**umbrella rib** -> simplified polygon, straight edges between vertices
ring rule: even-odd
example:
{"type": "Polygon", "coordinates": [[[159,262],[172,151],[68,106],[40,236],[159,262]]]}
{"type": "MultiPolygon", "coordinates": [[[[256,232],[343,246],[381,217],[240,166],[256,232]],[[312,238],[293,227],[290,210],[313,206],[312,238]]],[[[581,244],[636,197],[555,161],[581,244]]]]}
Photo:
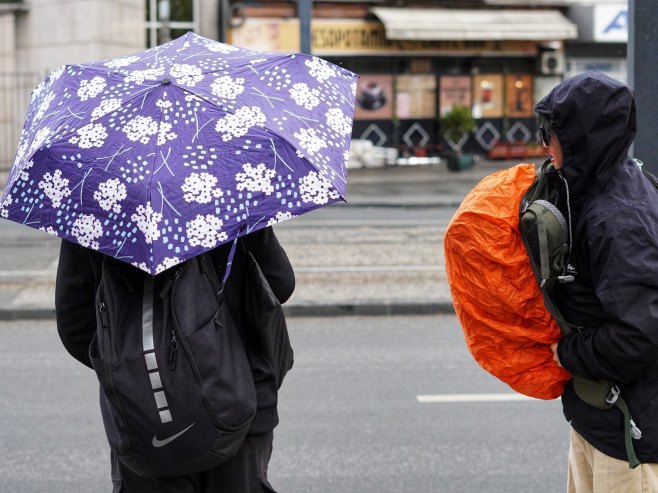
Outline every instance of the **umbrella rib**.
{"type": "Polygon", "coordinates": [[[92,170],[91,166],[85,173],[80,182],[71,189],[71,193],[77,189],[79,186],[80,188],[80,197],[79,201],[80,205],[83,205],[82,197],[84,185],[84,183],[86,179],[92,170]]]}
{"type": "MultiPolygon", "coordinates": [[[[274,143],[274,139],[270,139],[271,144],[271,148],[274,153],[276,159],[280,160],[291,172],[294,172],[294,169],[289,165],[286,162],[281,156],[278,152],[274,143]]],[[[275,170],[276,168],[276,160],[275,162],[275,170]]]]}
{"type": "Polygon", "coordinates": [[[160,212],[162,213],[164,206],[165,202],[179,217],[181,216],[180,212],[176,209],[174,207],[168,200],[165,195],[163,191],[161,182],[158,181],[158,190],[160,193],[162,201],[161,202],[161,208],[160,212]]]}
{"type": "Polygon", "coordinates": [[[175,175],[171,169],[167,161],[171,153],[171,148],[168,148],[168,152],[166,157],[163,155],[160,149],[158,149],[163,162],[161,166],[153,172],[154,175],[158,173],[163,166],[165,166],[169,171],[172,176],[176,176],[175,175]]]}
{"type": "Polygon", "coordinates": [[[273,109],[275,107],[271,100],[284,101],[286,100],[282,98],[276,98],[271,96],[267,96],[267,95],[257,88],[254,87],[253,89],[258,92],[253,92],[250,94],[257,96],[264,97],[273,109]]]}
{"type": "Polygon", "coordinates": [[[199,128],[198,125],[199,121],[198,116],[196,109],[194,110],[195,118],[195,123],[197,127],[196,132],[192,138],[192,142],[194,142],[203,128],[212,122],[213,120],[212,118],[210,119],[199,128]]]}

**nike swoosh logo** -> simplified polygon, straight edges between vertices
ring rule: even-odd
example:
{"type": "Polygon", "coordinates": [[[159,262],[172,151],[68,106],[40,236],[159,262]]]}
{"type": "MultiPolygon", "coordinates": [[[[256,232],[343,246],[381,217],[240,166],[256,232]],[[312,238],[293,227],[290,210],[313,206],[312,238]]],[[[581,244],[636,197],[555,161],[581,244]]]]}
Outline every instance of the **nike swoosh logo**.
{"type": "Polygon", "coordinates": [[[160,441],[155,434],[152,440],[152,445],[157,448],[165,446],[175,440],[189,430],[196,423],[192,423],[191,425],[179,432],[169,437],[160,441]]]}

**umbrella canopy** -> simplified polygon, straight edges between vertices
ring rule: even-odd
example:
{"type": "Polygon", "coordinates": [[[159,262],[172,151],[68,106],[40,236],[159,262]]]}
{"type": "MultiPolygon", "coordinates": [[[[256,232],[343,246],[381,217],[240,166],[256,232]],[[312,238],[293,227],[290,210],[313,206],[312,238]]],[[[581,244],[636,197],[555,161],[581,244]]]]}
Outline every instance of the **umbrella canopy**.
{"type": "Polygon", "coordinates": [[[188,33],[172,42],[132,55],[81,65],[64,65],[34,90],[13,166],[0,203],[0,216],[47,232],[128,262],[153,275],[236,237],[343,199],[355,98],[356,75],[316,57],[300,54],[265,53],[231,46],[188,33]]]}

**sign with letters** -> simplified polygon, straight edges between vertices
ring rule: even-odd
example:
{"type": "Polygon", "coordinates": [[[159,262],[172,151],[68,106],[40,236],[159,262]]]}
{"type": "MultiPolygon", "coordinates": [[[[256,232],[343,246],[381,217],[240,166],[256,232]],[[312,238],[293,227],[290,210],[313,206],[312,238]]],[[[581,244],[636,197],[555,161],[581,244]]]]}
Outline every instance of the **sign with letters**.
{"type": "Polygon", "coordinates": [[[605,5],[599,5],[595,6],[594,15],[594,40],[600,42],[627,42],[628,38],[628,6],[624,3],[619,4],[605,5]]]}

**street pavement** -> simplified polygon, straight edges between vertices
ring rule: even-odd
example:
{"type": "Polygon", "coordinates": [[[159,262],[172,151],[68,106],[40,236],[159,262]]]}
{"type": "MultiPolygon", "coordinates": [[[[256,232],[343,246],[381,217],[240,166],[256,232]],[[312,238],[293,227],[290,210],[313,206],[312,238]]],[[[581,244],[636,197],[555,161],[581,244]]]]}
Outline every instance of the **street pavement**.
{"type": "MultiPolygon", "coordinates": [[[[451,313],[453,309],[443,263],[442,237],[449,218],[469,191],[484,177],[521,161],[495,161],[480,159],[471,170],[456,172],[448,171],[444,162],[434,165],[352,169],[348,177],[347,204],[336,204],[275,226],[275,230],[296,271],[297,283],[295,293],[284,307],[289,316],[416,314],[451,313]],[[365,213],[371,210],[388,210],[390,219],[379,219],[360,222],[343,220],[348,207],[365,213]],[[427,219],[406,224],[404,211],[441,210],[444,220],[427,219]],[[355,240],[346,240],[353,232],[355,240]],[[333,242],[334,248],[323,247],[333,242]]],[[[54,318],[54,284],[60,240],[39,231],[4,220],[0,222],[0,320],[54,318]]]]}

